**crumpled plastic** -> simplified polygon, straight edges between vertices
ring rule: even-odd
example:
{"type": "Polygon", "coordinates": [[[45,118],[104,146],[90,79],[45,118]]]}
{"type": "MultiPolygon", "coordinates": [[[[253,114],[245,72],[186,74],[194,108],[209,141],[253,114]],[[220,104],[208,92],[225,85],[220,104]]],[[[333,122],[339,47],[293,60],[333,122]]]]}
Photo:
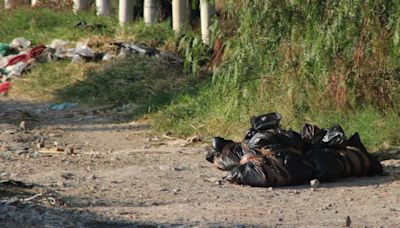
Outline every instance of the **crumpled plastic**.
{"type": "Polygon", "coordinates": [[[77,108],[80,106],[76,103],[64,102],[65,103],[55,104],[51,106],[50,107],[51,110],[61,111],[62,110],[68,110],[77,108]]]}
{"type": "Polygon", "coordinates": [[[24,49],[28,48],[31,44],[31,41],[28,40],[22,37],[18,37],[20,38],[16,38],[10,43],[10,47],[16,47],[14,48],[20,47],[18,48],[24,49]]]}
{"type": "Polygon", "coordinates": [[[9,66],[11,66],[20,62],[22,62],[29,63],[27,62],[31,59],[28,53],[24,53],[14,56],[12,56],[12,57],[8,59],[8,63],[7,63],[6,67],[9,66]]]}
{"type": "Polygon", "coordinates": [[[13,77],[17,77],[21,76],[21,75],[25,70],[28,65],[28,63],[26,62],[19,62],[15,64],[7,67],[6,69],[8,72],[7,77],[9,78],[13,77]]]}
{"type": "Polygon", "coordinates": [[[71,54],[72,55],[78,55],[82,57],[93,58],[95,57],[95,53],[92,49],[88,47],[88,43],[87,41],[85,42],[78,42],[76,46],[77,47],[73,49],[69,49],[69,51],[71,54]]]}
{"type": "Polygon", "coordinates": [[[371,155],[362,144],[358,133],[353,134],[347,141],[343,129],[338,125],[328,128],[322,129],[307,123],[300,134],[290,129],[286,130],[279,126],[280,116],[275,113],[269,113],[251,119],[253,134],[247,134],[242,142],[236,142],[215,136],[212,140],[212,148],[207,155],[206,159],[220,169],[231,171],[224,179],[234,183],[255,186],[261,186],[265,187],[274,186],[302,184],[312,179],[317,179],[322,182],[327,181],[334,181],[340,178],[377,175],[382,173],[382,167],[378,160],[371,155]]]}
{"type": "Polygon", "coordinates": [[[0,44],[0,56],[5,56],[6,53],[9,49],[10,48],[9,44],[1,43],[0,44]]]}
{"type": "Polygon", "coordinates": [[[6,81],[0,84],[0,95],[4,95],[8,93],[10,89],[11,85],[12,84],[8,81],[6,81]]]}
{"type": "Polygon", "coordinates": [[[69,41],[65,41],[60,39],[54,39],[48,47],[55,49],[57,49],[66,48],[64,47],[70,43],[69,41]]]}

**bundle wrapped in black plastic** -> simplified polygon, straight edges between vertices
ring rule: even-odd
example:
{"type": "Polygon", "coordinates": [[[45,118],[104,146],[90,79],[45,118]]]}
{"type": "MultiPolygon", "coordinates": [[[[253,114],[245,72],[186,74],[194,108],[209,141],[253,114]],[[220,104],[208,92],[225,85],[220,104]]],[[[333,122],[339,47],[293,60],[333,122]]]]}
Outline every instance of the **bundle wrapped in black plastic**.
{"type": "Polygon", "coordinates": [[[220,169],[231,171],[224,179],[239,184],[262,187],[302,184],[314,179],[322,181],[333,181],[341,178],[353,176],[369,176],[382,173],[382,166],[366,149],[361,142],[358,133],[353,134],[348,141],[343,130],[339,124],[327,129],[321,129],[314,125],[305,124],[301,133],[284,129],[279,125],[282,117],[279,113],[270,113],[250,118],[251,127],[241,143],[215,136],[212,141],[212,148],[206,159],[220,169]]]}

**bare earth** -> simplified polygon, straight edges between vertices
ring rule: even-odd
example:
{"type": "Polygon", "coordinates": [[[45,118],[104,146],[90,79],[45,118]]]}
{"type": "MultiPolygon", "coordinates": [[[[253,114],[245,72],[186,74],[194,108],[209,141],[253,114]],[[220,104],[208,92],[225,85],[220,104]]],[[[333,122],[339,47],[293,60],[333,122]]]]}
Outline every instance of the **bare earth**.
{"type": "Polygon", "coordinates": [[[108,107],[101,107],[93,109],[84,108],[62,111],[49,110],[47,104],[25,102],[2,97],[0,101],[0,182],[0,227],[132,227],[153,226],[166,227],[170,226],[227,227],[336,227],[344,226],[361,227],[400,227],[400,154],[395,152],[383,162],[387,175],[367,178],[352,178],[333,183],[323,183],[319,188],[313,189],[308,185],[280,188],[255,188],[224,183],[219,180],[227,173],[214,169],[204,158],[207,148],[207,142],[193,143],[189,140],[177,139],[152,132],[147,123],[121,121],[120,113],[108,107]],[[4,181],[17,180],[32,186],[23,186],[4,181]],[[20,127],[20,121],[26,121],[26,130],[20,127]],[[42,144],[40,149],[37,144],[42,144]]]}

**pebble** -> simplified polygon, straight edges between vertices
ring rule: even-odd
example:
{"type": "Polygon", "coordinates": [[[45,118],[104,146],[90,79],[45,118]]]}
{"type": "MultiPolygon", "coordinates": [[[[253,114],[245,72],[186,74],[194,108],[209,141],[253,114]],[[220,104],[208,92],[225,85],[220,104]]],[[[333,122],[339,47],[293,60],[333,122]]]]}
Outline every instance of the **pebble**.
{"type": "Polygon", "coordinates": [[[65,183],[62,181],[58,181],[56,184],[56,186],[63,188],[66,187],[65,183]]]}
{"type": "Polygon", "coordinates": [[[310,184],[312,188],[316,188],[320,187],[320,183],[318,179],[314,179],[310,181],[310,184]]]}
{"type": "Polygon", "coordinates": [[[346,227],[350,227],[351,223],[351,219],[350,216],[347,216],[346,218],[345,225],[346,227]]]}
{"type": "Polygon", "coordinates": [[[159,191],[164,192],[169,190],[166,188],[160,188],[159,191]]]}
{"type": "Polygon", "coordinates": [[[11,130],[7,130],[3,133],[8,134],[15,134],[16,132],[16,130],[14,129],[9,129],[11,130]]]}
{"type": "Polygon", "coordinates": [[[22,130],[26,130],[26,121],[21,121],[20,125],[19,125],[22,130]]]}
{"type": "Polygon", "coordinates": [[[171,167],[166,165],[162,165],[158,167],[160,168],[159,169],[162,171],[170,171],[171,169],[171,167]]]}
{"type": "Polygon", "coordinates": [[[74,178],[74,174],[70,173],[64,173],[60,175],[62,176],[60,177],[63,177],[65,179],[73,179],[74,178]]]}
{"type": "Polygon", "coordinates": [[[98,178],[94,175],[91,175],[86,179],[90,180],[94,180],[98,178]]]}
{"type": "Polygon", "coordinates": [[[178,165],[174,167],[174,170],[177,171],[183,171],[185,169],[182,165],[178,165]]]}

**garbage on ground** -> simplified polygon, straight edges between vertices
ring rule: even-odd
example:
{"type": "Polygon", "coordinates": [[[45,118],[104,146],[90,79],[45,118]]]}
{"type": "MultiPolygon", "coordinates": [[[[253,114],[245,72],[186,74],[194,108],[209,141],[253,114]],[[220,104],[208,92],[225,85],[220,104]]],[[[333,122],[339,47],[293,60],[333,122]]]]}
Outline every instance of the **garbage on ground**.
{"type": "MultiPolygon", "coordinates": [[[[31,47],[31,41],[21,37],[13,39],[10,44],[4,43],[0,43],[0,83],[7,81],[9,82],[1,85],[0,95],[6,94],[10,87],[10,80],[14,78],[19,77],[33,68],[36,64],[41,63],[59,60],[68,60],[73,63],[77,63],[91,61],[109,61],[117,57],[121,57],[136,54],[142,56],[146,56],[163,59],[174,64],[178,64],[182,66],[184,61],[180,56],[173,52],[161,51],[151,47],[143,43],[136,43],[132,42],[126,43],[121,41],[108,43],[102,46],[108,45],[106,49],[98,51],[93,50],[88,40],[76,43],[75,48],[71,42],[58,39],[53,40],[49,45],[43,45],[41,44],[31,47]]],[[[74,26],[81,28],[93,27],[94,28],[101,27],[104,25],[90,25],[85,22],[81,22],[74,26]]]]}
{"type": "Polygon", "coordinates": [[[50,109],[53,110],[59,111],[66,110],[75,109],[79,107],[80,106],[76,103],[64,102],[65,103],[55,104],[50,106],[50,109]]]}
{"type": "Polygon", "coordinates": [[[79,21],[73,26],[82,30],[87,30],[87,29],[91,30],[98,29],[105,29],[106,27],[106,25],[97,23],[92,24],[88,23],[87,22],[82,20],[83,21],[79,21]]]}
{"type": "Polygon", "coordinates": [[[251,127],[241,142],[236,142],[215,136],[212,140],[212,149],[208,152],[206,159],[219,169],[231,171],[224,179],[229,182],[246,185],[262,187],[269,187],[302,184],[319,181],[324,182],[335,181],[341,178],[367,176],[382,174],[382,167],[378,160],[369,153],[362,143],[358,133],[355,133],[347,139],[343,130],[339,125],[324,129],[320,129],[316,125],[305,124],[300,133],[282,128],[279,123],[282,117],[279,113],[271,113],[251,118],[251,127]]]}
{"type": "Polygon", "coordinates": [[[10,82],[8,81],[4,81],[6,82],[0,83],[0,95],[5,95],[9,92],[10,86],[10,82]]]}

